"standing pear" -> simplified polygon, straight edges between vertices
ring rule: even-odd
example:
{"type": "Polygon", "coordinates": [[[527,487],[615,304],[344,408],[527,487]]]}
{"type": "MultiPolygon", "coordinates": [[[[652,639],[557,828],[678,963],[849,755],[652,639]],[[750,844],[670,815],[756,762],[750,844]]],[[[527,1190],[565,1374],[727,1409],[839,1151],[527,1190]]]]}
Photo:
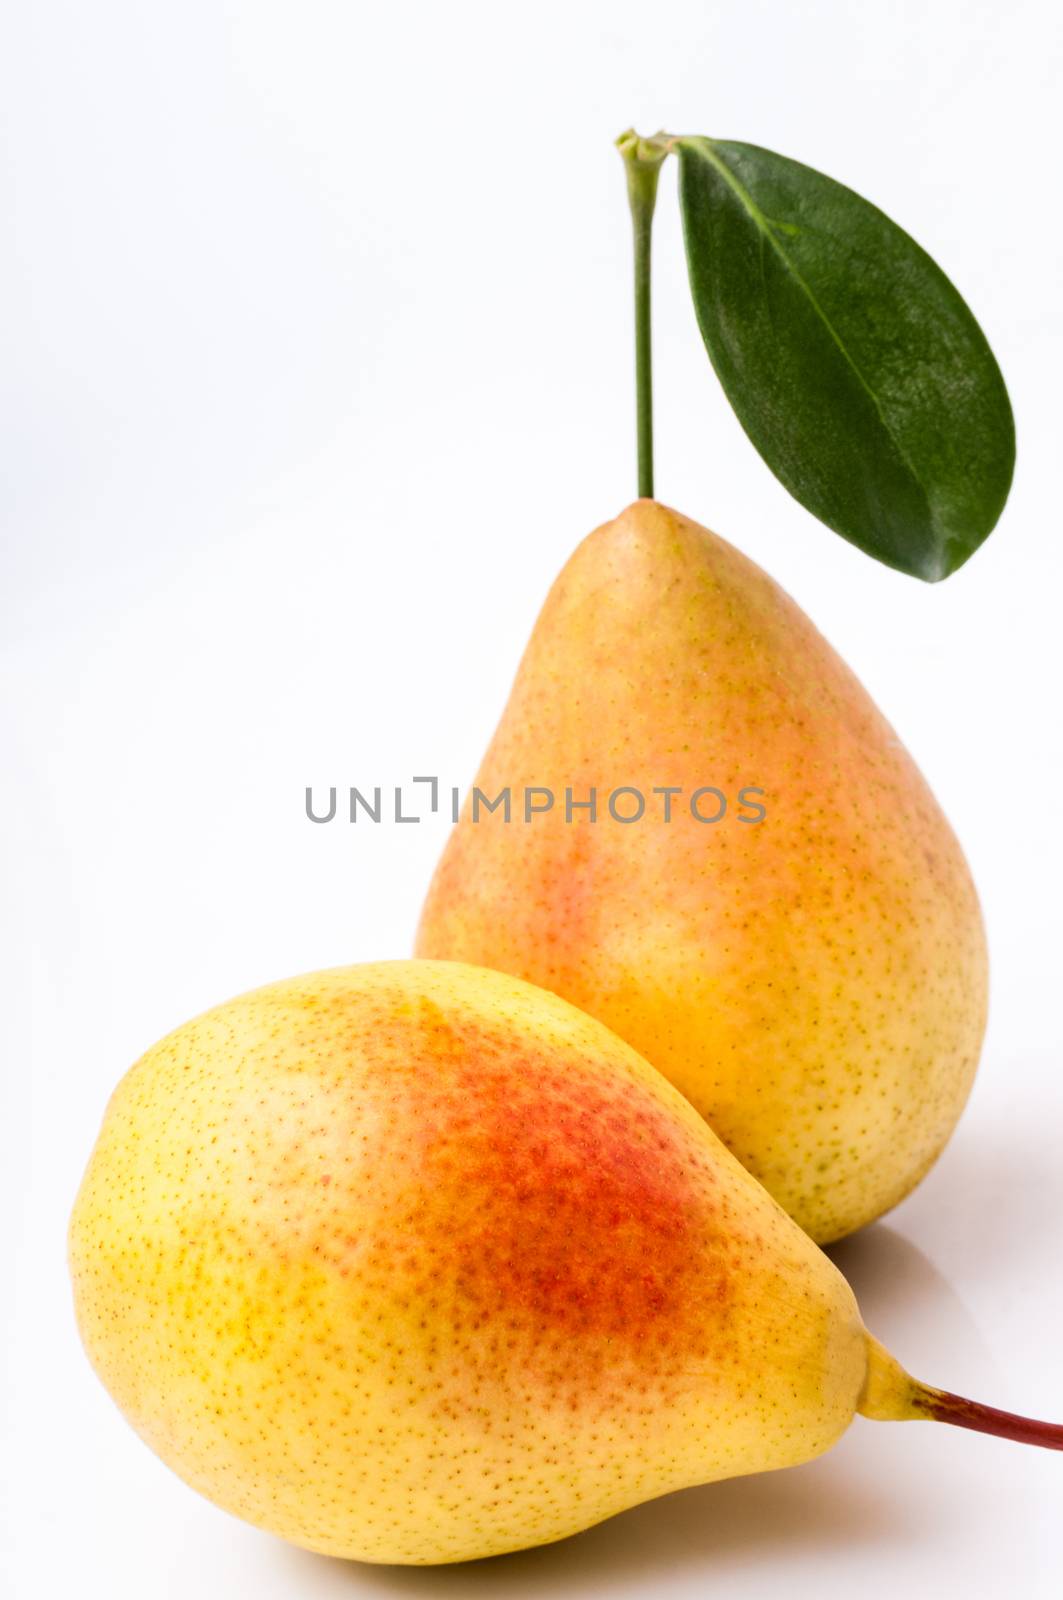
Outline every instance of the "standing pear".
{"type": "Polygon", "coordinates": [[[490,965],[551,989],[609,1025],[675,1083],[738,1158],[814,1240],[836,1240],[894,1207],[928,1171],[954,1128],[976,1070],[986,1019],[987,956],[978,900],[961,848],[920,772],[862,686],[793,601],[759,568],[716,534],[645,498],[587,537],[558,578],[539,617],[505,712],[432,882],[416,941],[418,955],[490,965]],[[511,819],[483,804],[505,788],[514,796],[511,819]]]}

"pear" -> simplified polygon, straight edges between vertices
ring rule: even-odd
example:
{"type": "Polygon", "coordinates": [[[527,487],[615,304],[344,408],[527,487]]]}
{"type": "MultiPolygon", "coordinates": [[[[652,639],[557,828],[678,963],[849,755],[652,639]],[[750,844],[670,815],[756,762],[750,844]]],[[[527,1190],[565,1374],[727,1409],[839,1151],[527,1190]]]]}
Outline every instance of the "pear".
{"type": "Polygon", "coordinates": [[[925,1175],[944,1145],[968,1096],[986,1023],[987,961],[980,907],[961,849],[919,771],[857,680],[800,610],[763,571],[715,534],[653,501],[641,500],[587,537],[559,576],[539,617],[499,727],[436,872],[422,915],[415,952],[496,967],[555,991],[608,1024],[680,1088],[734,1153],[815,1240],[826,1243],[853,1231],[894,1206],[925,1175]],[[486,806],[509,788],[512,811],[486,806]]]}
{"type": "MultiPolygon", "coordinates": [[[[226,1004],[179,1029],[143,1056],[114,1093],[71,1218],[70,1257],[80,1333],[97,1372],[141,1437],[187,1482],[227,1510],[310,1549],[369,1561],[423,1564],[485,1556],[561,1538],[625,1508],[684,1485],[790,1465],[826,1451],[859,1409],[883,1418],[934,1415],[965,1404],[914,1384],[867,1334],[845,1279],[731,1155],[671,1085],[608,1029],[559,998],[505,975],[459,964],[401,961],[332,971],[272,985],[226,1004]]],[[[1053,1441],[1052,1429],[972,1411],[960,1419],[1053,1441]]]]}

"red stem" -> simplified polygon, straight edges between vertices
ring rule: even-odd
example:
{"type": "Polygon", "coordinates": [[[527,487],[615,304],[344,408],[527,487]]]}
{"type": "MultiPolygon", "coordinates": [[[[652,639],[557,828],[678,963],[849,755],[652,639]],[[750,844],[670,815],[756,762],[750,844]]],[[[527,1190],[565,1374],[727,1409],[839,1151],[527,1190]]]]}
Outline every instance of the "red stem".
{"type": "Polygon", "coordinates": [[[985,1405],[945,1391],[920,1386],[915,1404],[931,1419],[1018,1442],[1063,1451],[1063,1425],[1031,1419],[985,1405]]]}

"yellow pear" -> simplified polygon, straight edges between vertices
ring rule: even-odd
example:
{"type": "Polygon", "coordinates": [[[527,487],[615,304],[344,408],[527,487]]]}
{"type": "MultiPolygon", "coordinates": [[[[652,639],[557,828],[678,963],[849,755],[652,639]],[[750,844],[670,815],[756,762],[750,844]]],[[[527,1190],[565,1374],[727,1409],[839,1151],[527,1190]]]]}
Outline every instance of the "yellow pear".
{"type": "Polygon", "coordinates": [[[435,875],[419,927],[417,954],[490,965],[549,988],[608,1024],[677,1085],[734,1153],[812,1237],[825,1243],[858,1228],[895,1205],[925,1174],[946,1142],[969,1093],[986,1021],[987,962],[980,908],[961,849],[919,771],[857,680],[800,610],[764,572],[713,533],[653,501],[641,500],[587,537],[558,577],[535,627],[506,710],[435,875]],[[509,821],[498,798],[510,791],[509,821]]]}
{"type": "MultiPolygon", "coordinates": [[[[845,1279],[728,1152],[668,1082],[606,1028],[562,1000],[508,976],[458,964],[407,961],[332,971],[273,985],[221,1006],[173,1033],[140,1059],[113,1096],[71,1218],[70,1255],[79,1328],[94,1367],[140,1436],[187,1482],[230,1512],[314,1550],[377,1562],[444,1563],[559,1539],[633,1504],[685,1485],[797,1463],[830,1447],[858,1409],[901,1418],[967,1405],[914,1384],[866,1334],[845,1279]]],[[[1007,1419],[997,1429],[1050,1439],[1051,1429],[1007,1419]]]]}

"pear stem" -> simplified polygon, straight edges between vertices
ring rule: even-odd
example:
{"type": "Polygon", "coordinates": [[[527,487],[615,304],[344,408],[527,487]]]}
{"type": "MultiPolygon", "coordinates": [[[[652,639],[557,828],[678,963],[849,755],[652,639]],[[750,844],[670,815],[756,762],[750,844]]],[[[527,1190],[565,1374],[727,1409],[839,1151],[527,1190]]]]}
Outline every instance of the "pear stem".
{"type": "Polygon", "coordinates": [[[633,228],[634,256],[636,388],[638,492],[640,498],[652,498],[654,491],[651,309],[651,240],[660,166],[668,154],[667,135],[659,134],[650,139],[642,139],[630,129],[615,141],[625,163],[629,203],[633,228]]]}
{"type": "Polygon", "coordinates": [[[1027,1418],[921,1384],[916,1384],[912,1402],[913,1408],[931,1420],[942,1422],[1014,1441],[1056,1450],[1063,1450],[1063,1425],[1027,1418]]]}
{"type": "Polygon", "coordinates": [[[1035,1420],[997,1409],[933,1387],[912,1378],[880,1343],[867,1334],[867,1377],[856,1409],[871,1420],[890,1421],[934,1420],[1020,1442],[1063,1451],[1063,1425],[1035,1420]]]}

